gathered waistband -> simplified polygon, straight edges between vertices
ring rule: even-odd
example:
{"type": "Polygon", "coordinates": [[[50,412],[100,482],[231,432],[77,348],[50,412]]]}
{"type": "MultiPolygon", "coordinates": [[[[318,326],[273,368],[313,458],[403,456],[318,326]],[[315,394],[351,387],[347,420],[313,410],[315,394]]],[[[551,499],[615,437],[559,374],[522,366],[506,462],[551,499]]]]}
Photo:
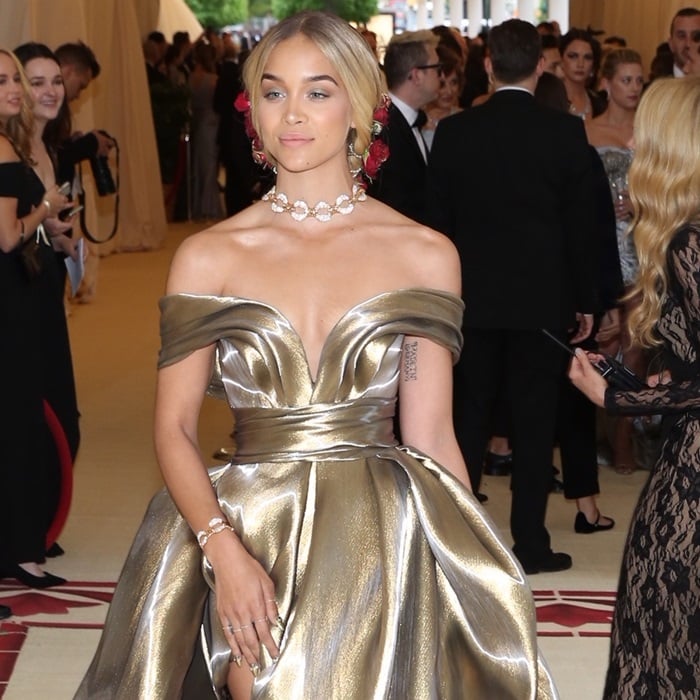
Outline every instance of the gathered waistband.
{"type": "Polygon", "coordinates": [[[234,408],[236,453],[232,460],[235,463],[248,462],[283,461],[292,458],[323,458],[326,454],[329,458],[342,459],[344,452],[356,456],[366,448],[394,446],[398,444],[394,435],[393,422],[396,399],[365,398],[342,403],[326,404],[314,404],[298,407],[270,408],[234,408]]]}

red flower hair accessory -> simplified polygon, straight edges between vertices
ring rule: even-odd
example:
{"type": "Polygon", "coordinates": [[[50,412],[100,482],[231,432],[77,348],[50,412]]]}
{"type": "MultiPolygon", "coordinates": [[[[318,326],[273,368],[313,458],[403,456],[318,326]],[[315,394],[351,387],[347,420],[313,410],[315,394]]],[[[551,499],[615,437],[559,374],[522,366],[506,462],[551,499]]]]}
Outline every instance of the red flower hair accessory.
{"type": "Polygon", "coordinates": [[[373,114],[373,121],[371,129],[371,142],[362,154],[363,170],[363,175],[366,181],[370,182],[377,176],[379,169],[382,165],[389,157],[390,151],[388,146],[381,136],[389,120],[389,113],[390,99],[387,94],[383,94],[380,104],[375,110],[373,114]]]}
{"type": "Polygon", "coordinates": [[[250,115],[251,105],[248,93],[243,91],[238,94],[234,102],[234,108],[244,116],[244,122],[246,134],[251,140],[252,152],[253,158],[256,163],[265,167],[271,167],[264,153],[262,143],[252,123],[252,120],[250,115]]]}

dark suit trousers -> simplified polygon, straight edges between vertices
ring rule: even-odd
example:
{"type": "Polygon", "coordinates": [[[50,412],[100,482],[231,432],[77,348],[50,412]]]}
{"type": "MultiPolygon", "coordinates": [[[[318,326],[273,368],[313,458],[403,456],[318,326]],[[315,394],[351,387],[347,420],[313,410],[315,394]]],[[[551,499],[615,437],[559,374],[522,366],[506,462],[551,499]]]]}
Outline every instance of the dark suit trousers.
{"type": "MultiPolygon", "coordinates": [[[[556,407],[561,379],[567,360],[566,354],[538,330],[477,329],[464,328],[464,350],[455,371],[455,431],[468,466],[474,492],[479,488],[484,455],[491,432],[493,411],[500,392],[507,387],[511,447],[513,452],[511,526],[515,553],[523,559],[537,559],[551,551],[549,534],[545,527],[546,506],[552,477],[552,452],[555,435],[556,407]]],[[[557,333],[563,339],[567,335],[562,331],[557,333]]]]}

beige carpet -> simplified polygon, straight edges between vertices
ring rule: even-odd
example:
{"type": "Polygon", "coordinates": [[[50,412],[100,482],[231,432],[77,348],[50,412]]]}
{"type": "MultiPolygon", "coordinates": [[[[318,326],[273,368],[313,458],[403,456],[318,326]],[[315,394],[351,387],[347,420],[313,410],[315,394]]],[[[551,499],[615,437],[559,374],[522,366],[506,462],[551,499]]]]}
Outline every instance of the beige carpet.
{"type": "MultiPolygon", "coordinates": [[[[73,306],[69,320],[82,421],[82,444],[75,472],[75,493],[70,517],[60,540],[67,554],[48,563],[49,571],[69,578],[69,585],[47,592],[30,591],[9,581],[0,582],[0,599],[10,601],[17,615],[0,625],[0,696],[7,700],[71,699],[96,645],[112,587],[148,500],[162,484],[152,450],[151,427],[158,339],[158,300],[164,288],[168,264],[179,241],[200,227],[193,224],[172,224],[163,250],[124,254],[101,259],[96,299],[90,304],[73,306]]],[[[555,495],[550,498],[548,522],[555,548],[573,554],[575,566],[571,571],[530,577],[537,601],[541,647],[552,668],[563,700],[590,700],[601,696],[608,644],[609,622],[621,552],[629,517],[646,475],[645,471],[622,477],[603,467],[601,509],[616,518],[619,525],[611,532],[585,536],[573,533],[574,505],[555,495]]],[[[224,405],[207,398],[200,426],[200,441],[206,457],[227,443],[231,420],[224,405]]],[[[508,479],[487,477],[483,489],[491,497],[487,508],[508,538],[508,479]]]]}

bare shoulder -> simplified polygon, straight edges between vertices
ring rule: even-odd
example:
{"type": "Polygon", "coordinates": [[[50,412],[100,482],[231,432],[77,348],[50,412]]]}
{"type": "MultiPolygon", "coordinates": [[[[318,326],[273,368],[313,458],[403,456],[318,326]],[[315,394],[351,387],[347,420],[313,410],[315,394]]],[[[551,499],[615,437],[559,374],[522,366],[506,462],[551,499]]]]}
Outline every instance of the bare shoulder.
{"type": "Polygon", "coordinates": [[[167,283],[167,293],[185,293],[218,295],[224,293],[231,278],[236,275],[236,270],[245,266],[245,260],[249,246],[248,241],[256,236],[258,227],[256,217],[250,215],[250,209],[218,223],[211,227],[188,237],[179,246],[172,260],[167,283]]]}
{"type": "Polygon", "coordinates": [[[16,162],[20,160],[15,150],[13,145],[7,137],[0,135],[0,162],[16,162]]]}
{"type": "Polygon", "coordinates": [[[371,212],[372,219],[379,226],[392,253],[392,267],[404,270],[411,279],[411,286],[421,286],[446,291],[459,295],[461,291],[461,269],[459,255],[452,241],[445,235],[410,219],[381,203],[373,201],[377,206],[377,210],[371,212]]]}

